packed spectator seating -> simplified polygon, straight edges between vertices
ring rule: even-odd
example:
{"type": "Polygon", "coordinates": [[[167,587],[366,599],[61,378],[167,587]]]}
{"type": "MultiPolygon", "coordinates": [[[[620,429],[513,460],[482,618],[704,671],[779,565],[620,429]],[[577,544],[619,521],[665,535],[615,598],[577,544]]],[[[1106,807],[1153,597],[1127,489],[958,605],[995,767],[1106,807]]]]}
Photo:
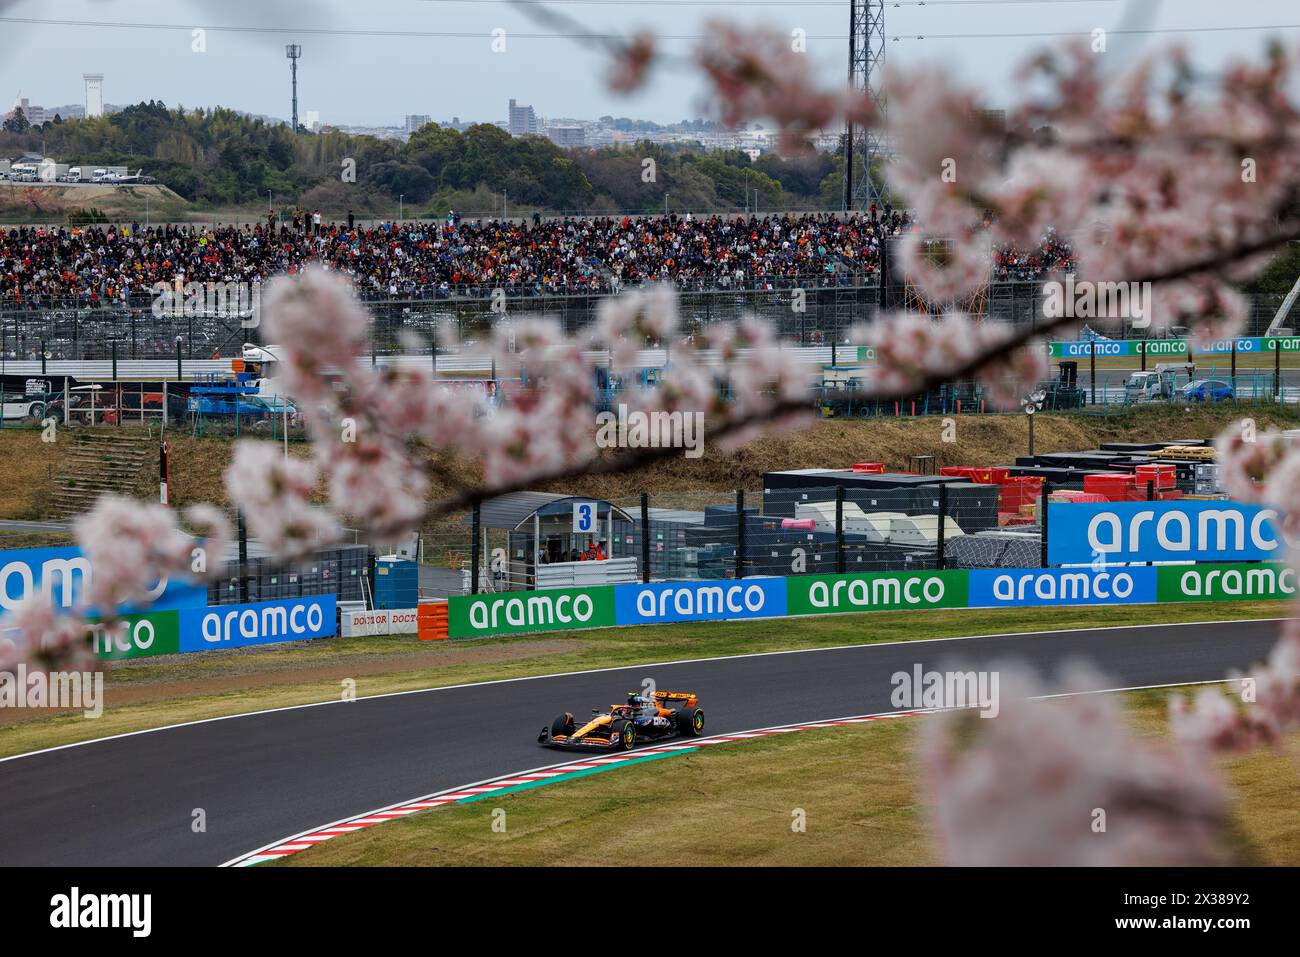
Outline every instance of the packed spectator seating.
{"type": "MultiPolygon", "coordinates": [[[[295,216],[292,222],[219,226],[17,227],[0,231],[0,309],[42,308],[54,305],[90,306],[147,303],[157,282],[252,283],[320,261],[348,274],[366,299],[440,298],[503,288],[512,294],[605,293],[618,286],[667,279],[683,289],[772,289],[867,282],[878,270],[882,243],[911,227],[906,213],[888,209],[853,215],[690,216],[463,220],[454,214],[439,222],[382,223],[363,227],[337,223],[317,224],[311,216],[295,216]]],[[[1031,279],[1072,257],[1068,246],[1052,234],[1034,253],[998,250],[994,269],[996,278],[1031,279]]]]}
{"type": "Polygon", "coordinates": [[[998,248],[994,252],[993,279],[1000,281],[1034,281],[1052,272],[1069,272],[1077,266],[1075,254],[1070,244],[1050,228],[1041,241],[1038,250],[1021,251],[1011,247],[998,248]]]}

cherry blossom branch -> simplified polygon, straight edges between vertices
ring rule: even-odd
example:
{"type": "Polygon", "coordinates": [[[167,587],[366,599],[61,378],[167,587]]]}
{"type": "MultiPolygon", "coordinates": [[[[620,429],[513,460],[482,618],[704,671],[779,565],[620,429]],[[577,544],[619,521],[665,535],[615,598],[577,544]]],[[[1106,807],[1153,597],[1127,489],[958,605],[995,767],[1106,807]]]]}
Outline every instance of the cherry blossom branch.
{"type": "MultiPolygon", "coordinates": [[[[909,370],[896,368],[909,350],[897,350],[900,355],[894,356],[896,367],[885,371],[902,371],[908,374],[891,379],[892,387],[870,390],[868,397],[883,401],[900,399],[928,391],[948,382],[973,380],[992,366],[1007,363],[1020,350],[1049,333],[1075,324],[1079,319],[1068,312],[1043,322],[1018,326],[1001,323],[984,339],[990,343],[966,352],[951,348],[961,328],[947,329],[937,322],[927,338],[950,349],[944,355],[957,357],[954,361],[926,366],[920,357],[925,351],[925,342],[915,343],[910,352],[915,363],[909,370]]],[[[1157,285],[1221,270],[1235,262],[1251,258],[1300,238],[1300,222],[1269,236],[1246,242],[1234,249],[1138,276],[1132,282],[1157,285]]],[[[897,332],[892,326],[899,316],[880,318],[856,334],[877,349],[879,362],[881,349],[888,350],[897,332]]],[[[924,331],[924,326],[911,326],[913,331],[924,331]]],[[[930,323],[928,316],[921,315],[921,321],[930,323]]]]}
{"type": "MultiPolygon", "coordinates": [[[[461,486],[457,494],[430,503],[425,519],[450,514],[502,495],[522,491],[534,490],[538,487],[580,477],[621,475],[673,457],[680,457],[683,450],[669,446],[659,446],[622,451],[579,467],[562,467],[507,483],[476,488],[461,486]]],[[[719,442],[745,435],[754,429],[781,420],[791,421],[812,414],[806,401],[776,403],[763,413],[722,423],[705,431],[710,441],[719,442]]]]}

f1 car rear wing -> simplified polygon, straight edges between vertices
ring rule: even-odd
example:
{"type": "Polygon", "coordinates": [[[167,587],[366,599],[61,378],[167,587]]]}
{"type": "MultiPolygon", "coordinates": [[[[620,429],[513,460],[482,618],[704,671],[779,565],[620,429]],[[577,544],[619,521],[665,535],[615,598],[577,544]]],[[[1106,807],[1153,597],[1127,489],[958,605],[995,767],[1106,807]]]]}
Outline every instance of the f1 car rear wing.
{"type": "Polygon", "coordinates": [[[668,701],[692,702],[697,699],[697,695],[693,692],[684,692],[656,691],[653,695],[654,699],[661,702],[668,701]]]}

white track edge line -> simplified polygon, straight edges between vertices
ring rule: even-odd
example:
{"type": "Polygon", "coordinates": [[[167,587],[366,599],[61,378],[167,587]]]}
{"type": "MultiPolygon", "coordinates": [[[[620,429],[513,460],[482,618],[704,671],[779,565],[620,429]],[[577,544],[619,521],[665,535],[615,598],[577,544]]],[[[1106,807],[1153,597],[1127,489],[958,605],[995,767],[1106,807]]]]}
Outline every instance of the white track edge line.
{"type": "MultiPolygon", "coordinates": [[[[233,867],[270,849],[297,841],[307,836],[331,829],[363,817],[370,817],[396,808],[430,800],[448,794],[460,792],[508,777],[520,777],[538,771],[556,769],[575,764],[581,764],[590,759],[576,759],[572,761],[494,776],[474,783],[450,788],[427,795],[397,802],[381,808],[346,817],[332,823],[303,830],[290,837],[274,841],[224,862],[219,867],[233,867]]],[[[961,710],[955,708],[881,712],[859,715],[852,715],[722,733],[695,740],[699,744],[730,738],[734,735],[750,734],[779,729],[793,730],[832,723],[878,718],[913,716],[935,713],[941,710],[961,710]]],[[[1129,692],[1165,688],[1220,684],[1241,679],[1226,678],[1211,680],[1113,688],[1074,692],[1066,692],[1035,696],[1027,700],[1042,700],[1096,694],[1129,692]]],[[[640,752],[644,754],[670,750],[681,747],[681,741],[640,752]]]]}
{"type": "MultiPolygon", "coordinates": [[[[275,847],[296,841],[307,835],[327,830],[353,821],[412,804],[432,800],[444,795],[462,792],[506,778],[519,777],[541,771],[562,769],[574,765],[587,765],[593,758],[571,758],[560,763],[497,775],[469,784],[460,785],[343,818],[331,823],[306,829],[288,837],[271,842],[255,850],[241,854],[218,866],[228,867],[275,847]]],[[[697,739],[681,739],[633,753],[633,757],[678,749],[688,740],[700,744],[728,738],[732,735],[751,733],[779,728],[800,728],[830,722],[857,719],[909,716],[925,712],[911,711],[894,711],[766,726],[762,728],[720,733],[697,739]]],[[[605,766],[615,767],[626,762],[620,761],[605,766]]]]}
{"type": "MultiPolygon", "coordinates": [[[[691,658],[481,681],[359,696],[351,700],[337,699],[217,716],[109,735],[1,757],[0,764],[28,757],[146,734],[223,721],[333,705],[344,705],[393,697],[519,682],[697,663],[906,645],[999,638],[1034,637],[1102,631],[1121,631],[1141,629],[1289,621],[1287,617],[1152,623],[1117,626],[1100,625],[1085,628],[985,634],[840,645],[834,646],[691,658]]],[[[828,615],[800,617],[832,617],[828,615]]]]}

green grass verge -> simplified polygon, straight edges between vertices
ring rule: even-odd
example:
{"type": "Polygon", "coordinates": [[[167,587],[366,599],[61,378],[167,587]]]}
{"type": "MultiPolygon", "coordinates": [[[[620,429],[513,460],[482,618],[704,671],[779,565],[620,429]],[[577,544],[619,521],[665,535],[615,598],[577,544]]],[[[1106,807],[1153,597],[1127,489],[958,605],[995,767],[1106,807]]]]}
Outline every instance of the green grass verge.
{"type": "MultiPolygon", "coordinates": [[[[646,863],[705,865],[913,865],[942,863],[918,799],[914,751],[921,718],[906,718],[768,737],[704,748],[670,759],[638,763],[548,786],[496,795],[403,818],[335,838],[266,866],[619,865],[646,863]],[[807,827],[800,833],[791,826],[801,809],[807,827]]],[[[1219,761],[1231,795],[1233,855],[1237,864],[1300,865],[1300,782],[1293,763],[1300,754],[1300,735],[1293,735],[1281,752],[1264,749],[1219,761]]],[[[1132,724],[1141,735],[1167,735],[1166,692],[1149,691],[1126,694],[1132,724]]]]}
{"type": "Polygon", "coordinates": [[[104,715],[92,721],[75,714],[49,714],[0,726],[0,756],[169,724],[340,698],[343,678],[353,679],[357,696],[579,670],[752,653],[971,635],[1195,621],[1272,618],[1286,615],[1286,605],[1277,601],[1108,607],[1104,616],[1089,608],[903,611],[755,621],[640,626],[505,639],[420,643],[412,636],[329,639],[227,652],[202,653],[120,663],[107,672],[104,715]]]}

